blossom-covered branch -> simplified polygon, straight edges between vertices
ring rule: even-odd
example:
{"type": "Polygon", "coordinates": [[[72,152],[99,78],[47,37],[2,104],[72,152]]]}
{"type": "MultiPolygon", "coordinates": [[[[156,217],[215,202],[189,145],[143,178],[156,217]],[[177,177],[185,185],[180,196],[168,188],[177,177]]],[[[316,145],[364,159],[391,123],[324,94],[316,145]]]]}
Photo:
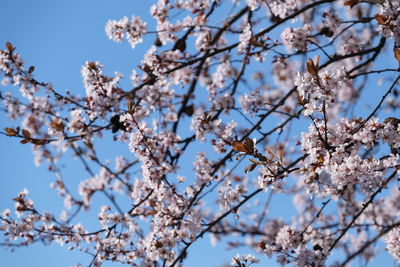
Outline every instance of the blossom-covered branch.
{"type": "Polygon", "coordinates": [[[15,45],[7,42],[0,50],[1,99],[4,110],[11,122],[4,122],[0,137],[32,148],[36,165],[46,165],[56,178],[52,185],[64,202],[60,217],[47,212],[28,197],[28,190],[23,190],[14,198],[15,210],[5,209],[0,216],[1,245],[12,249],[40,242],[47,244],[56,243],[92,255],[88,266],[100,266],[106,260],[136,266],[183,266],[188,256],[197,252],[193,245],[207,235],[215,243],[225,239],[229,247],[238,251],[251,249],[254,255],[240,253],[232,258],[232,265],[242,267],[273,259],[283,265],[306,266],[343,266],[359,258],[367,263],[380,253],[376,248],[384,246],[397,262],[400,258],[399,226],[400,216],[400,191],[395,182],[399,175],[400,121],[399,115],[400,5],[398,1],[215,0],[159,0],[148,8],[153,19],[147,21],[138,14],[109,21],[105,26],[106,36],[117,43],[127,41],[131,48],[144,47],[148,50],[126,78],[119,71],[109,75],[106,66],[96,61],[81,62],[82,88],[72,92],[35,79],[35,66],[26,67],[15,45]],[[71,157],[82,170],[76,172],[77,184],[64,182],[64,160],[71,157]],[[113,160],[107,160],[103,149],[110,144],[121,149],[113,160]],[[274,214],[274,208],[281,205],[295,208],[296,212],[274,214]],[[286,201],[278,204],[273,198],[280,193],[286,201]],[[122,86],[123,79],[129,79],[132,86],[122,86]],[[89,210],[98,212],[94,218],[89,210]]]}

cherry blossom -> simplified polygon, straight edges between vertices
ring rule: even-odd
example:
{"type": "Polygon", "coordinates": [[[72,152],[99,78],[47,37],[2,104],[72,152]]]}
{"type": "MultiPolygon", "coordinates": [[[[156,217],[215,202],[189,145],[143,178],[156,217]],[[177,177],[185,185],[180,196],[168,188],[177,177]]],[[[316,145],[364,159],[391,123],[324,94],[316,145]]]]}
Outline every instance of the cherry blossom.
{"type": "Polygon", "coordinates": [[[400,172],[399,63],[399,1],[269,0],[201,0],[160,0],[148,5],[149,17],[138,14],[106,22],[105,37],[117,42],[128,41],[132,49],[143,48],[129,70],[113,70],[96,60],[81,63],[81,88],[71,91],[37,79],[34,66],[26,66],[17,44],[6,43],[0,46],[0,102],[6,118],[0,132],[5,141],[31,147],[35,164],[46,166],[54,178],[50,186],[62,200],[59,212],[48,212],[25,189],[13,196],[14,206],[4,209],[0,215],[1,245],[15,249],[37,243],[59,245],[91,255],[90,262],[76,265],[100,266],[107,261],[134,266],[185,266],[188,257],[198,253],[195,244],[210,237],[213,245],[219,242],[232,252],[232,265],[240,267],[277,262],[282,265],[305,266],[349,266],[358,259],[363,265],[385,256],[399,261],[400,193],[398,182],[400,172]],[[73,179],[66,169],[72,165],[75,171],[73,179]]]}

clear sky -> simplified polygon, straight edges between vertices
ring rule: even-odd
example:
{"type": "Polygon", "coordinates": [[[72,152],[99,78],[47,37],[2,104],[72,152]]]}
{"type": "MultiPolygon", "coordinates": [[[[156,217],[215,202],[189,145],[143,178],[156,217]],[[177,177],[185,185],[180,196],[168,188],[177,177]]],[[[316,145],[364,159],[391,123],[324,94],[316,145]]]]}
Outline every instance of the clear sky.
{"type": "MultiPolygon", "coordinates": [[[[146,40],[133,51],[127,43],[118,44],[108,40],[103,27],[109,19],[119,19],[124,16],[139,15],[149,20],[149,6],[155,1],[139,0],[87,0],[81,1],[75,0],[65,1],[43,0],[36,1],[22,0],[5,1],[1,2],[2,13],[0,20],[0,45],[3,49],[6,41],[10,41],[14,45],[25,61],[27,66],[35,65],[35,78],[40,81],[53,83],[58,91],[63,92],[67,90],[84,94],[80,70],[85,61],[99,61],[105,65],[105,72],[112,73],[117,70],[128,77],[131,69],[139,63],[143,53],[150,45],[146,40]]],[[[45,167],[34,167],[30,145],[21,145],[17,140],[0,135],[0,168],[0,210],[14,205],[12,200],[23,188],[28,188],[30,192],[29,197],[33,199],[38,207],[52,211],[59,211],[62,205],[62,201],[54,190],[49,187],[49,183],[54,180],[53,175],[47,172],[45,167]]],[[[19,248],[13,254],[0,247],[0,267],[38,266],[42,267],[69,266],[80,262],[85,266],[91,260],[90,256],[78,251],[70,251],[57,245],[45,246],[38,244],[25,248],[19,248]]],[[[205,266],[218,266],[224,263],[229,263],[232,256],[239,252],[247,252],[242,250],[238,251],[225,251],[222,244],[214,248],[210,246],[209,238],[205,237],[203,241],[191,248],[186,266],[196,267],[205,266]]],[[[0,113],[0,128],[17,126],[17,122],[11,122],[5,117],[4,113],[0,113]]],[[[393,261],[387,254],[376,261],[383,266],[391,266],[393,261]]],[[[73,168],[67,172],[70,179],[76,182],[87,177],[77,177],[78,172],[73,168]]],[[[278,206],[282,213],[283,218],[290,210],[278,206]]],[[[277,203],[283,203],[283,196],[276,196],[277,203]]],[[[117,264],[107,263],[103,266],[117,266],[117,264]]],[[[267,266],[278,266],[274,261],[267,266]]],[[[125,82],[128,87],[130,82],[125,82]]],[[[94,217],[97,211],[93,212],[94,217]]]]}

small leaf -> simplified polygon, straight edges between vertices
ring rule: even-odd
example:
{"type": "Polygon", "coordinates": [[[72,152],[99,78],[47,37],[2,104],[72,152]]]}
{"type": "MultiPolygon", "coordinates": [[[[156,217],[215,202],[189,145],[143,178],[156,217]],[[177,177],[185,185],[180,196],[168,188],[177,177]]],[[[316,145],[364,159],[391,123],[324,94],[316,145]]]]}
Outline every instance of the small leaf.
{"type": "Polygon", "coordinates": [[[237,151],[247,153],[248,151],[245,146],[242,142],[235,141],[233,145],[233,149],[237,151]]]}
{"type": "Polygon", "coordinates": [[[19,206],[15,209],[19,212],[21,212],[26,210],[25,206],[19,206]]]}
{"type": "Polygon", "coordinates": [[[317,69],[318,71],[319,69],[320,56],[318,55],[316,60],[315,65],[317,69]]]}
{"type": "Polygon", "coordinates": [[[387,118],[382,122],[386,124],[391,124],[396,127],[400,124],[400,119],[393,117],[389,117],[387,118]]]}
{"type": "Polygon", "coordinates": [[[348,0],[344,2],[344,6],[350,6],[351,8],[358,4],[359,2],[359,0],[348,0]]]}
{"type": "Polygon", "coordinates": [[[155,42],[154,40],[154,45],[158,47],[161,47],[163,45],[161,41],[157,35],[155,42]]]}
{"type": "Polygon", "coordinates": [[[376,13],[375,18],[378,22],[379,24],[384,25],[387,23],[387,18],[382,15],[378,14],[377,15],[376,13]]]}
{"type": "Polygon", "coordinates": [[[266,243],[265,241],[261,241],[258,243],[259,249],[260,247],[263,251],[265,249],[267,244],[266,243]]]}
{"type": "Polygon", "coordinates": [[[202,10],[199,8],[195,9],[192,11],[192,14],[195,14],[200,12],[202,10]]]}
{"type": "Polygon", "coordinates": [[[13,200],[22,204],[24,201],[25,200],[21,197],[16,197],[11,200],[13,200]]]}
{"type": "Polygon", "coordinates": [[[334,31],[333,31],[328,27],[324,27],[320,30],[319,34],[324,35],[328,37],[332,37],[334,35],[334,31]]]}
{"type": "Polygon", "coordinates": [[[147,212],[147,215],[153,215],[157,214],[157,210],[151,210],[147,212]]]}
{"type": "Polygon", "coordinates": [[[317,244],[313,246],[313,250],[315,251],[320,250],[321,251],[324,249],[318,244],[317,244]]]}
{"type": "Polygon", "coordinates": [[[182,52],[184,52],[186,48],[186,37],[184,37],[179,39],[178,39],[175,44],[172,50],[174,50],[172,51],[178,50],[182,52]]]}
{"type": "Polygon", "coordinates": [[[284,154],[285,154],[285,150],[284,149],[280,149],[279,152],[279,158],[280,162],[283,162],[284,154]]]}
{"type": "Polygon", "coordinates": [[[17,131],[15,129],[11,128],[4,128],[5,132],[6,130],[6,135],[9,136],[15,136],[17,135],[17,131]]]}
{"type": "Polygon", "coordinates": [[[84,141],[83,144],[84,142],[85,146],[92,150],[93,148],[93,144],[89,141],[84,141]]]}
{"type": "Polygon", "coordinates": [[[35,69],[35,67],[34,66],[30,66],[28,70],[28,73],[32,73],[35,69]]]}
{"type": "Polygon", "coordinates": [[[12,53],[15,48],[13,46],[10,42],[6,42],[6,47],[9,52],[12,53]]]}
{"type": "Polygon", "coordinates": [[[110,119],[110,126],[112,130],[112,133],[115,133],[119,131],[120,130],[126,131],[126,128],[123,122],[120,121],[120,116],[117,114],[110,119]]]}
{"type": "Polygon", "coordinates": [[[252,45],[258,47],[263,47],[264,45],[263,43],[258,40],[257,40],[255,36],[251,36],[250,43],[252,45]]]}
{"type": "Polygon", "coordinates": [[[149,200],[149,205],[154,208],[155,207],[157,206],[156,202],[152,201],[154,200],[149,200]]]}
{"type": "Polygon", "coordinates": [[[315,64],[311,58],[310,58],[306,64],[307,72],[314,76],[317,76],[318,72],[318,68],[316,64],[315,64]]]}
{"type": "Polygon", "coordinates": [[[254,143],[251,139],[246,137],[244,141],[244,145],[246,149],[249,152],[247,153],[253,152],[254,148],[254,143]]]}
{"type": "Polygon", "coordinates": [[[36,140],[30,140],[30,142],[36,145],[43,145],[47,143],[45,142],[49,142],[43,139],[38,139],[36,140]]]}
{"type": "Polygon", "coordinates": [[[249,159],[249,160],[254,163],[257,164],[259,164],[259,162],[252,158],[249,159]]]}
{"type": "Polygon", "coordinates": [[[134,113],[134,101],[132,99],[128,99],[127,101],[127,105],[128,111],[131,115],[132,114],[134,113]]]}
{"type": "Polygon", "coordinates": [[[157,240],[154,245],[155,245],[156,248],[162,248],[164,246],[163,243],[157,240]]]}
{"type": "Polygon", "coordinates": [[[249,165],[245,168],[245,173],[246,173],[250,172],[254,170],[258,164],[254,163],[249,165]]]}
{"type": "Polygon", "coordinates": [[[28,130],[24,129],[23,128],[22,133],[25,138],[30,138],[30,132],[28,130]]]}
{"type": "Polygon", "coordinates": [[[87,65],[89,70],[97,70],[97,67],[95,62],[88,62],[88,64],[87,65]]]}
{"type": "Polygon", "coordinates": [[[242,177],[237,176],[233,176],[232,179],[233,181],[237,182],[241,182],[243,180],[242,177]]]}
{"type": "Polygon", "coordinates": [[[395,48],[394,51],[394,55],[397,60],[400,61],[400,49],[399,48],[395,48]]]}
{"type": "Polygon", "coordinates": [[[30,142],[30,140],[28,139],[24,139],[20,141],[21,144],[25,144],[30,142]]]}
{"type": "Polygon", "coordinates": [[[51,120],[50,127],[53,129],[58,131],[62,131],[63,130],[65,125],[64,124],[60,119],[56,119],[52,121],[51,120]]]}
{"type": "Polygon", "coordinates": [[[194,113],[194,105],[192,104],[188,106],[186,106],[184,107],[183,112],[189,116],[190,118],[194,113]]]}

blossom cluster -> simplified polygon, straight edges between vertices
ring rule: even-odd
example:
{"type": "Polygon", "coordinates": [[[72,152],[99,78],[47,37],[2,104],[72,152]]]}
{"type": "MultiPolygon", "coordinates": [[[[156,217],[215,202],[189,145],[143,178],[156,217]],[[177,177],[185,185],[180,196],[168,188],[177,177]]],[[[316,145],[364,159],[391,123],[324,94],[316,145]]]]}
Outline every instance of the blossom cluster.
{"type": "Polygon", "coordinates": [[[14,211],[8,208],[0,214],[1,245],[15,248],[40,242],[50,244],[54,243],[92,255],[89,266],[98,266],[107,261],[134,266],[184,266],[187,257],[197,253],[195,243],[209,235],[213,244],[221,241],[236,252],[251,251],[233,257],[232,266],[243,267],[275,259],[280,265],[309,266],[346,266],[357,258],[367,263],[382,252],[375,248],[380,239],[386,242],[386,250],[399,262],[400,191],[396,183],[400,168],[400,119],[396,109],[400,104],[398,64],[400,53],[392,54],[389,37],[399,42],[399,1],[383,1],[227,0],[159,0],[149,5],[150,20],[135,16],[108,21],[104,29],[109,39],[120,42],[126,39],[133,49],[141,42],[147,49],[128,72],[132,75],[127,79],[119,72],[107,74],[107,67],[97,61],[82,62],[81,72],[83,88],[65,92],[49,83],[36,80],[35,67],[26,67],[15,46],[9,43],[0,51],[1,109],[13,123],[2,127],[0,134],[9,141],[18,140],[23,145],[31,147],[37,164],[43,164],[56,177],[50,187],[56,190],[64,205],[58,215],[37,206],[26,190],[14,195],[14,211]],[[83,167],[70,178],[67,168],[71,165],[83,167]]]}
{"type": "Polygon", "coordinates": [[[289,50],[295,49],[297,51],[305,51],[307,50],[307,46],[308,38],[310,37],[312,28],[310,24],[306,24],[302,27],[298,28],[287,28],[283,30],[281,34],[282,42],[286,47],[289,50]]]}
{"type": "Polygon", "coordinates": [[[318,194],[327,195],[337,195],[350,186],[357,184],[361,186],[362,190],[368,194],[372,193],[374,189],[383,184],[383,173],[392,168],[396,168],[400,159],[397,154],[391,154],[387,157],[383,159],[367,158],[363,158],[361,153],[365,149],[371,149],[378,142],[383,142],[387,144],[396,151],[400,147],[399,140],[399,127],[387,121],[380,124],[377,119],[370,119],[361,130],[360,126],[363,121],[359,120],[349,120],[343,119],[333,125],[328,125],[327,129],[322,122],[309,126],[309,133],[302,133],[302,147],[304,151],[307,151],[308,155],[304,169],[304,174],[308,177],[305,183],[308,184],[308,188],[318,194]],[[317,185],[322,184],[322,189],[317,185]]]}
{"type": "Polygon", "coordinates": [[[294,83],[297,87],[301,99],[300,101],[304,106],[304,115],[307,116],[311,115],[315,112],[321,112],[329,106],[342,99],[337,98],[347,93],[340,93],[346,90],[346,84],[347,80],[345,70],[340,68],[335,69],[327,69],[314,73],[306,72],[302,74],[298,72],[294,83]]]}
{"type": "Polygon", "coordinates": [[[233,132],[237,125],[237,123],[233,120],[225,125],[221,120],[212,120],[212,115],[205,114],[201,112],[196,112],[193,117],[191,124],[191,128],[195,133],[196,139],[202,142],[205,142],[207,134],[213,133],[216,136],[211,141],[213,147],[216,152],[221,153],[226,153],[226,146],[231,144],[233,141],[233,132]]]}
{"type": "Polygon", "coordinates": [[[400,28],[400,17],[399,19],[400,11],[400,3],[397,1],[386,1],[381,5],[379,7],[379,12],[376,17],[379,23],[379,28],[378,28],[382,35],[388,38],[394,38],[398,44],[400,41],[400,36],[399,32],[400,28]]]}
{"type": "Polygon", "coordinates": [[[393,229],[387,234],[386,241],[387,245],[386,248],[388,251],[393,257],[395,259],[398,261],[400,260],[400,227],[399,229],[398,227],[393,229]]]}
{"type": "Polygon", "coordinates": [[[131,20],[128,19],[128,17],[124,17],[118,21],[114,20],[110,20],[106,25],[105,29],[107,34],[110,39],[117,42],[121,42],[125,36],[127,40],[130,44],[133,49],[135,46],[143,41],[142,36],[147,33],[146,26],[147,23],[142,21],[139,17],[133,16],[131,20]]]}

